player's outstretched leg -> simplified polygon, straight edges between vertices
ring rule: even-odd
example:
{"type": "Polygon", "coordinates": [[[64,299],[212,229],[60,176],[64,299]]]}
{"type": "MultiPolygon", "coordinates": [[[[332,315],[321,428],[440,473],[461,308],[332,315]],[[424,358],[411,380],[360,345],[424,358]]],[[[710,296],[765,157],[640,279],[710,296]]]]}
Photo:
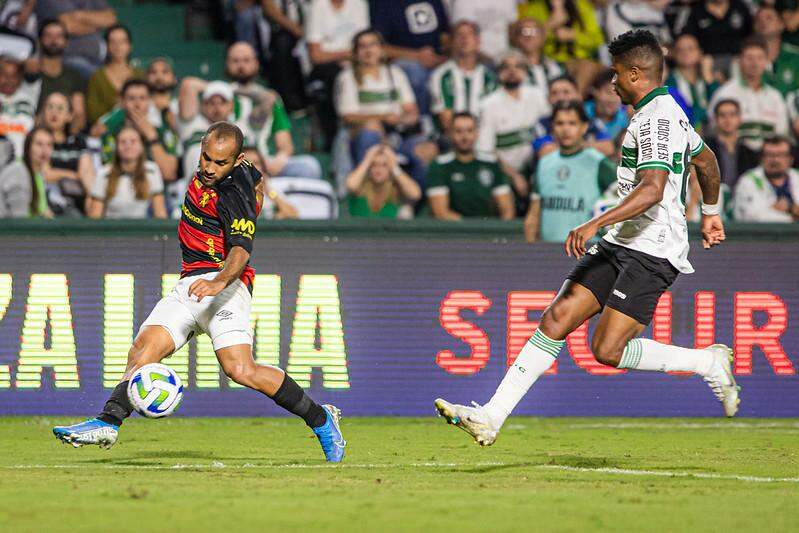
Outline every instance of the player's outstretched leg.
{"type": "Polygon", "coordinates": [[[731,417],[737,413],[740,401],[739,396],[740,387],[736,384],[731,366],[734,354],[730,348],[722,344],[715,344],[704,349],[693,349],[664,344],[648,339],[636,338],[645,327],[635,319],[610,307],[606,307],[600,318],[592,342],[592,350],[598,361],[609,366],[638,370],[668,372],[692,372],[702,376],[723,406],[726,416],[731,417]]]}
{"type": "Polygon", "coordinates": [[[489,446],[494,443],[501,427],[512,411],[539,377],[550,368],[558,356],[567,335],[600,310],[600,306],[595,296],[588,289],[574,282],[566,281],[553,302],[543,313],[539,327],[523,348],[514,363],[509,369],[490,401],[483,406],[473,403],[473,407],[451,403],[441,398],[435,400],[435,407],[438,413],[450,423],[470,434],[480,446],[489,446]]]}
{"type": "Polygon", "coordinates": [[[278,368],[256,364],[252,357],[251,344],[239,344],[215,350],[217,357],[226,375],[239,384],[261,392],[272,399],[279,406],[303,419],[316,435],[324,453],[326,460],[330,462],[339,462],[343,460],[346,446],[339,424],[341,414],[339,409],[331,405],[319,405],[287,374],[278,368]]]}
{"type": "Polygon", "coordinates": [[[141,329],[129,351],[126,370],[121,381],[113,390],[101,413],[95,417],[75,425],[54,427],[53,432],[56,438],[77,448],[84,445],[96,445],[107,449],[114,445],[117,440],[119,428],[125,418],[129,417],[133,410],[127,395],[127,388],[130,377],[136,370],[146,364],[159,362],[174,351],[175,345],[170,333],[162,326],[146,326],[141,329]]]}

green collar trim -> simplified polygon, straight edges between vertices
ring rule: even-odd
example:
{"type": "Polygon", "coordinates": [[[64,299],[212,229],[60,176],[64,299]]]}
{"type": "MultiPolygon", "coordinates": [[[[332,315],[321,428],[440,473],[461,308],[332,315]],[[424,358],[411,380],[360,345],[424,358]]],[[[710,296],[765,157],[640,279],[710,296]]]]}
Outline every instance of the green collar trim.
{"type": "Polygon", "coordinates": [[[637,111],[654,99],[655,97],[669,94],[668,87],[662,86],[654,89],[647,94],[633,106],[635,111],[637,111]]]}

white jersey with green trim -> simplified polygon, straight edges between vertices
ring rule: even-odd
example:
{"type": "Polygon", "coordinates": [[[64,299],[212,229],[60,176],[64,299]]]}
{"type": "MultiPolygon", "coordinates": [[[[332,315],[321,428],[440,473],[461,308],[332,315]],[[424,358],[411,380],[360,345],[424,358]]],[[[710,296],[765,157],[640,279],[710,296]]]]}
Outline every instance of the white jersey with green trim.
{"type": "Polygon", "coordinates": [[[604,237],[609,242],[667,260],[682,273],[690,273],[694,271],[687,257],[689,249],[687,224],[685,214],[685,200],[688,184],[690,159],[702,151],[704,143],[691,125],[685,113],[669,93],[667,87],[659,87],[650,92],[634,106],[635,112],[626,131],[622,147],[621,163],[617,169],[618,192],[621,201],[639,184],[638,170],[661,169],[669,172],[662,200],[637,217],[616,224],[604,237]]]}

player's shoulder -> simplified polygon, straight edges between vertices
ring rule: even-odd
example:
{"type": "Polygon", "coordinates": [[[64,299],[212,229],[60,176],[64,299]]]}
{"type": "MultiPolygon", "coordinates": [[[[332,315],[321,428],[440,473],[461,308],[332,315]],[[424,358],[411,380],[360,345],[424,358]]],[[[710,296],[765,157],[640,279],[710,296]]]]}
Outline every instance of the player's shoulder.
{"type": "MultiPolygon", "coordinates": [[[[490,152],[480,151],[475,151],[475,158],[478,162],[492,164],[497,164],[498,160],[496,155],[490,152]]],[[[452,155],[454,159],[454,152],[452,155]]]]}
{"type": "Polygon", "coordinates": [[[446,165],[453,162],[455,159],[455,152],[449,152],[436,157],[435,162],[439,165],[446,165]]]}
{"type": "Polygon", "coordinates": [[[160,168],[157,163],[151,160],[144,160],[144,169],[146,174],[160,174],[160,168]]]}
{"type": "Polygon", "coordinates": [[[255,196],[255,186],[261,179],[261,174],[252,163],[245,159],[242,163],[234,168],[229,177],[222,181],[217,188],[221,198],[232,196],[244,197],[248,199],[255,196]]]}

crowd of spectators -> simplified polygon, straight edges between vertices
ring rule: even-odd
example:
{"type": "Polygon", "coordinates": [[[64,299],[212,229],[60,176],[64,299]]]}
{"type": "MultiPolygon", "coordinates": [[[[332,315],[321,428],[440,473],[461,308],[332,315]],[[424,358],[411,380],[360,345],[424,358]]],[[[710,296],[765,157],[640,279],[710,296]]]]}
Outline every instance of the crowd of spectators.
{"type": "MultiPolygon", "coordinates": [[[[171,57],[157,57],[143,64],[135,60],[136,29],[123,26],[106,0],[0,0],[0,217],[176,218],[201,154],[201,137],[212,122],[234,121],[244,133],[247,158],[268,176],[264,218],[384,217],[389,218],[523,218],[527,240],[561,241],[571,227],[615,203],[615,167],[632,108],[622,105],[614,90],[606,44],[620,33],[642,27],[654,32],[668,52],[664,83],[719,159],[727,218],[755,222],[796,222],[799,218],[799,171],[793,169],[799,135],[799,3],[757,0],[227,0],[233,35],[223,58],[225,79],[177,78],[171,57]],[[294,130],[297,123],[310,124],[310,138],[298,142],[294,130]]],[[[695,221],[700,192],[693,178],[686,215],[695,221]]]]}

